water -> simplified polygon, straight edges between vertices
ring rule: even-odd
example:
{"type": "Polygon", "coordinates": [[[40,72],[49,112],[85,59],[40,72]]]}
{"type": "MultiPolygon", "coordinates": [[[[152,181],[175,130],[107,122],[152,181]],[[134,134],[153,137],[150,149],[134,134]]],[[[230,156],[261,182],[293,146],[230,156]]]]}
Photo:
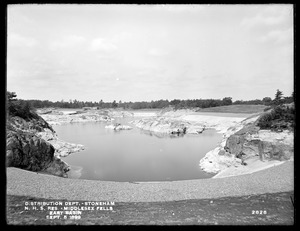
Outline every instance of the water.
{"type": "Polygon", "coordinates": [[[199,135],[187,135],[179,137],[163,136],[141,130],[128,123],[133,118],[122,118],[112,121],[135,127],[131,130],[116,131],[104,128],[111,122],[96,122],[68,124],[53,126],[59,138],[68,142],[83,144],[86,150],[76,153],[74,153],[62,159],[72,167],[68,177],[81,179],[128,182],[138,181],[168,181],[209,178],[214,175],[206,173],[200,169],[199,164],[200,159],[209,151],[215,148],[221,141],[222,135],[213,130],[207,130],[199,135]]]}

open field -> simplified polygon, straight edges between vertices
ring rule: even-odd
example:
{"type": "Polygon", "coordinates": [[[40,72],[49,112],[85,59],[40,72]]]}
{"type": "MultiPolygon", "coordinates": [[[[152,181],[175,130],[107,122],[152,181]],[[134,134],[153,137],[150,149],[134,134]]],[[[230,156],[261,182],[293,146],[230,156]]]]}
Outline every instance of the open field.
{"type": "Polygon", "coordinates": [[[211,112],[230,113],[246,113],[244,114],[250,113],[248,114],[263,112],[263,110],[268,106],[262,105],[230,105],[228,106],[223,106],[207,108],[200,109],[196,112],[211,112]]]}

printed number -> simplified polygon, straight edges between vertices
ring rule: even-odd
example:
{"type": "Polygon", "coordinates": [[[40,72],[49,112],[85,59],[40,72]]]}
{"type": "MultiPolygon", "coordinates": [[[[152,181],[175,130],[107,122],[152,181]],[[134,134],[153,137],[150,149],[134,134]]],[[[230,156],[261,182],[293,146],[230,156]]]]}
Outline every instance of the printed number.
{"type": "Polygon", "coordinates": [[[265,210],[252,210],[252,214],[259,215],[263,215],[267,214],[267,211],[265,210]]]}
{"type": "Polygon", "coordinates": [[[75,215],[73,216],[68,217],[71,219],[81,219],[81,216],[75,215]]]}

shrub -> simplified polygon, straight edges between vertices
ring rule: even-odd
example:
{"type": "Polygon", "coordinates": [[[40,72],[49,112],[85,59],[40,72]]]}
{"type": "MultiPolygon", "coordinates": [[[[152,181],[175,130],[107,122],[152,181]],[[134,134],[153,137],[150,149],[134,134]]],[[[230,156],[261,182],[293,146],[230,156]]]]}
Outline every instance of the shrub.
{"type": "Polygon", "coordinates": [[[269,106],[270,107],[266,107],[264,110],[265,112],[270,110],[271,109],[273,108],[269,106]]]}
{"type": "Polygon", "coordinates": [[[7,91],[6,96],[7,110],[8,116],[17,116],[27,120],[34,118],[38,118],[38,116],[35,112],[34,114],[34,110],[28,101],[17,99],[16,96],[17,96],[15,92],[11,92],[7,91]]]}
{"type": "Polygon", "coordinates": [[[294,128],[295,123],[294,122],[294,114],[295,112],[294,107],[283,106],[281,105],[273,108],[271,111],[267,112],[260,117],[257,124],[260,128],[265,129],[283,129],[290,128],[288,129],[294,128]]]}
{"type": "Polygon", "coordinates": [[[10,116],[17,116],[22,118],[26,120],[34,118],[38,117],[37,116],[34,112],[31,111],[33,110],[32,108],[28,102],[21,100],[15,100],[17,101],[10,102],[8,106],[8,112],[10,116]]]}

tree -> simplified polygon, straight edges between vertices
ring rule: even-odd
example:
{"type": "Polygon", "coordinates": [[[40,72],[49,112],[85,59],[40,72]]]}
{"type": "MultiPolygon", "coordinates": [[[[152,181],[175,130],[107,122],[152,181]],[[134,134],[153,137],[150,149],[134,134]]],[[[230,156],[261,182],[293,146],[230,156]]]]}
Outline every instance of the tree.
{"type": "Polygon", "coordinates": [[[7,99],[9,102],[14,101],[18,100],[16,98],[16,96],[17,96],[15,92],[11,92],[7,91],[7,99]]]}
{"type": "Polygon", "coordinates": [[[273,100],[269,97],[264,97],[262,100],[264,105],[269,105],[272,101],[273,100]]]}
{"type": "Polygon", "coordinates": [[[103,108],[103,104],[104,104],[102,99],[101,99],[98,104],[99,108],[103,108]]]}
{"type": "Polygon", "coordinates": [[[7,103],[7,110],[8,114],[14,114],[16,110],[15,105],[15,101],[17,101],[16,96],[17,96],[15,92],[11,92],[7,91],[6,97],[7,103]]]}
{"type": "Polygon", "coordinates": [[[170,105],[175,106],[180,105],[178,104],[182,101],[178,99],[175,99],[170,101],[170,105]]]}
{"type": "Polygon", "coordinates": [[[115,108],[119,105],[117,104],[115,99],[112,103],[112,107],[115,108]]]}
{"type": "Polygon", "coordinates": [[[24,119],[29,119],[36,116],[35,115],[35,114],[31,112],[32,108],[29,101],[21,100],[16,99],[16,93],[12,92],[7,92],[7,111],[8,115],[13,116],[18,116],[24,119]]]}
{"type": "Polygon", "coordinates": [[[223,105],[232,105],[232,98],[230,97],[226,97],[222,99],[223,105]]]}
{"type": "Polygon", "coordinates": [[[273,99],[273,103],[274,105],[278,105],[282,104],[282,98],[283,94],[282,91],[281,91],[278,89],[277,89],[274,100],[273,99]]]}

